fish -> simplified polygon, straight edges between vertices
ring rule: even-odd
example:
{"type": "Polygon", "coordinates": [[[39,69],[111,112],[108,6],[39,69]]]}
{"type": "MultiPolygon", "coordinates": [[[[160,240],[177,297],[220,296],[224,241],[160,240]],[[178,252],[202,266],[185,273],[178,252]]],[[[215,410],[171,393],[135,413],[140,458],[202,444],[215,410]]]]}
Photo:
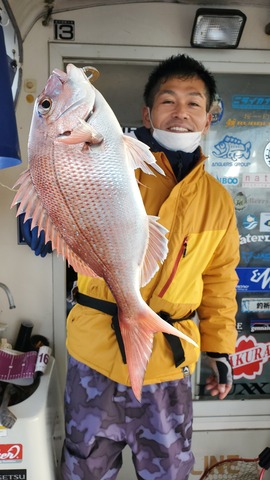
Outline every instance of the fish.
{"type": "Polygon", "coordinates": [[[19,187],[11,206],[18,205],[17,214],[25,213],[25,221],[32,218],[31,229],[38,225],[38,231],[45,230],[45,241],[52,241],[52,249],[62,256],[75,271],[88,276],[103,278],[110,289],[117,304],[119,324],[124,344],[130,383],[136,398],[140,401],[145,371],[152,352],[154,333],[161,332],[175,335],[198,347],[196,342],[159,317],[142,298],[140,288],[148,283],[166,259],[168,249],[167,230],[159,222],[158,216],[147,216],[134,171],[138,167],[148,174],[165,173],[158,165],[148,146],[134,138],[124,134],[115,114],[103,96],[93,84],[89,72],[96,72],[94,67],[79,68],[72,64],[68,64],[65,72],[58,69],[53,70],[42,92],[37,98],[34,106],[28,142],[28,169],[21,174],[13,188],[19,187]]]}
{"type": "Polygon", "coordinates": [[[243,159],[250,159],[251,142],[246,142],[245,144],[238,138],[232,136],[226,135],[221,141],[214,145],[214,149],[212,152],[216,157],[221,158],[229,158],[235,161],[243,159]]]}

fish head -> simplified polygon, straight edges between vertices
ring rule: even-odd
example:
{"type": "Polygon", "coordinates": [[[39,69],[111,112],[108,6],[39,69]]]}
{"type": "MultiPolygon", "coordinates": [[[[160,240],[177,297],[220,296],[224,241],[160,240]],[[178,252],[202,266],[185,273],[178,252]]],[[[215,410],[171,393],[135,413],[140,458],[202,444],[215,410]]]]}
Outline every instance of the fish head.
{"type": "Polygon", "coordinates": [[[62,136],[68,136],[78,125],[81,120],[87,120],[94,108],[95,100],[95,89],[83,69],[77,67],[72,64],[68,64],[65,72],[58,69],[54,69],[47,82],[42,92],[37,98],[34,107],[29,138],[29,151],[39,141],[50,140],[53,142],[62,136]]]}

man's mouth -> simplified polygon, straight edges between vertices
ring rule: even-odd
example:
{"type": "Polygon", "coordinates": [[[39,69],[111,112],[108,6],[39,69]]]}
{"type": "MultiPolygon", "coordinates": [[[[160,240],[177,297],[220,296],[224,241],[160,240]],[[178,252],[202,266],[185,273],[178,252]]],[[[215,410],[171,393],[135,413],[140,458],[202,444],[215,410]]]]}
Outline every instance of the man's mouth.
{"type": "Polygon", "coordinates": [[[182,133],[186,133],[190,131],[190,130],[187,129],[187,128],[175,126],[171,126],[173,127],[169,127],[168,130],[172,132],[182,133]]]}

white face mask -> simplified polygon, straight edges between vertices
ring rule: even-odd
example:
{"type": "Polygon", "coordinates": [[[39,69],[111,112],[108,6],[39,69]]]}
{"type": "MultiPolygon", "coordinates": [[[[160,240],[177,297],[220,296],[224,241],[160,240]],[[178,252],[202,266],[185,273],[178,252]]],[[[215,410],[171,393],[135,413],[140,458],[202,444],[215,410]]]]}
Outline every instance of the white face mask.
{"type": "Polygon", "coordinates": [[[176,151],[181,151],[187,153],[191,153],[195,151],[200,144],[202,132],[171,132],[163,130],[157,129],[153,126],[150,113],[150,109],[148,109],[150,122],[153,130],[152,134],[156,141],[162,146],[169,150],[176,151]]]}
{"type": "Polygon", "coordinates": [[[156,141],[162,146],[169,150],[176,151],[180,151],[188,153],[194,152],[200,144],[202,132],[185,132],[183,133],[171,132],[154,128],[152,134],[156,141]]]}

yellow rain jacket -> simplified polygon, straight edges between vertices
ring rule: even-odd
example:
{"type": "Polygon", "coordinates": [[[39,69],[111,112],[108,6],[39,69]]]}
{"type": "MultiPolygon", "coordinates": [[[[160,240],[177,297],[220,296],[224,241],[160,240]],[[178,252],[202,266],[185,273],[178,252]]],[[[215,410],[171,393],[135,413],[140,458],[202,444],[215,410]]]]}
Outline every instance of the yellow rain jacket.
{"type": "MultiPolygon", "coordinates": [[[[140,170],[136,172],[147,214],[160,216],[160,223],[168,229],[169,253],[163,265],[150,282],[141,291],[143,297],[155,312],[165,311],[174,319],[186,318],[196,310],[200,321],[188,319],[173,323],[175,327],[201,344],[201,351],[233,354],[237,335],[235,324],[235,317],[237,309],[235,290],[238,280],[235,270],[239,260],[239,240],[233,202],[230,195],[218,181],[204,170],[205,157],[201,154],[201,158],[194,168],[181,182],[177,182],[170,164],[164,153],[159,152],[154,154],[158,163],[167,175],[163,176],[155,172],[155,176],[146,174],[140,170]]],[[[72,308],[67,321],[67,350],[74,358],[119,383],[130,385],[127,365],[123,363],[110,316],[94,309],[77,304],[72,308]]],[[[181,339],[185,357],[181,366],[175,367],[172,351],[163,333],[156,333],[154,340],[153,351],[145,373],[144,384],[149,384],[178,379],[184,376],[185,366],[189,366],[189,373],[193,372],[200,353],[200,349],[181,339]]],[[[78,284],[80,293],[93,297],[113,302],[113,296],[103,280],[79,275],[78,284]]]]}

